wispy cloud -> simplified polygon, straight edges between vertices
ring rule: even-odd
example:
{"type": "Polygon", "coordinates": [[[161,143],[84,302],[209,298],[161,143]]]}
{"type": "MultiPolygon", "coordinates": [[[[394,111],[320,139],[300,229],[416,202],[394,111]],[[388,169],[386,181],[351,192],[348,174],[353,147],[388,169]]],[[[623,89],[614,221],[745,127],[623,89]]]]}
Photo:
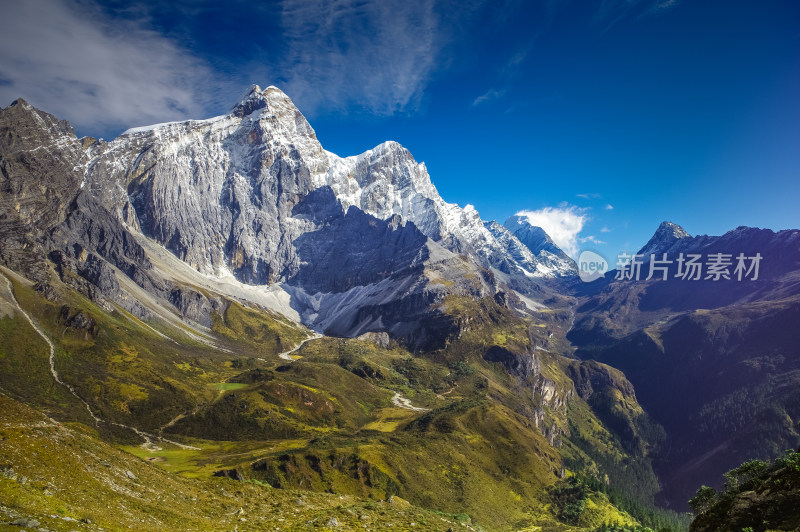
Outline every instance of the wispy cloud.
{"type": "Polygon", "coordinates": [[[580,243],[584,244],[588,242],[597,245],[602,245],[606,244],[606,242],[599,239],[593,235],[589,235],[589,236],[579,238],[580,243]]]}
{"type": "Polygon", "coordinates": [[[19,96],[51,113],[71,121],[81,133],[98,135],[155,122],[205,116],[214,96],[212,71],[205,63],[174,42],[149,28],[145,20],[110,20],[94,3],[69,0],[28,0],[6,4],[0,19],[0,76],[5,82],[0,85],[0,103],[6,105],[19,96]]]}
{"type": "Polygon", "coordinates": [[[453,10],[444,18],[441,3],[434,0],[408,2],[404,0],[383,0],[379,2],[366,2],[359,0],[341,0],[333,2],[323,2],[316,0],[285,0],[282,4],[282,29],[287,52],[275,70],[283,73],[283,86],[303,110],[312,114],[321,109],[361,108],[372,114],[385,115],[416,110],[428,84],[445,61],[443,51],[453,37],[450,30],[458,17],[468,17],[471,8],[453,10]]]}
{"type": "Polygon", "coordinates": [[[541,227],[550,236],[557,246],[571,256],[576,256],[579,248],[579,234],[588,220],[585,210],[568,204],[563,204],[558,207],[546,207],[536,210],[525,210],[515,213],[520,216],[525,216],[531,225],[541,227]]]}
{"type": "Polygon", "coordinates": [[[475,99],[472,103],[473,108],[474,107],[500,98],[506,94],[506,90],[489,89],[488,91],[481,95],[475,98],[475,99]]]}
{"type": "MultiPolygon", "coordinates": [[[[495,84],[484,93],[475,98],[472,103],[472,107],[497,100],[505,96],[508,91],[507,87],[511,84],[512,80],[517,76],[520,66],[526,59],[532,48],[532,43],[517,51],[509,58],[499,71],[495,84]]],[[[509,112],[511,108],[505,111],[509,112]]]]}
{"type": "Polygon", "coordinates": [[[509,76],[515,74],[518,68],[525,60],[533,47],[532,43],[513,54],[506,63],[501,71],[501,76],[509,76]]]}
{"type": "Polygon", "coordinates": [[[610,230],[607,226],[605,226],[600,229],[601,234],[602,233],[607,233],[611,232],[611,228],[610,230]]]}
{"type": "Polygon", "coordinates": [[[575,196],[583,199],[596,199],[601,197],[602,196],[598,193],[580,193],[575,196]]]}
{"type": "Polygon", "coordinates": [[[614,209],[613,205],[609,204],[606,204],[604,208],[606,210],[612,210],[614,209]]]}
{"type": "Polygon", "coordinates": [[[604,25],[604,31],[608,30],[618,22],[628,17],[635,17],[638,19],[651,15],[658,14],[674,7],[679,3],[679,0],[602,0],[599,4],[595,16],[595,23],[604,25]]]}
{"type": "Polygon", "coordinates": [[[652,3],[646,11],[639,15],[639,18],[641,18],[652,15],[657,15],[662,13],[675,7],[679,4],[679,0],[664,0],[652,3]]]}

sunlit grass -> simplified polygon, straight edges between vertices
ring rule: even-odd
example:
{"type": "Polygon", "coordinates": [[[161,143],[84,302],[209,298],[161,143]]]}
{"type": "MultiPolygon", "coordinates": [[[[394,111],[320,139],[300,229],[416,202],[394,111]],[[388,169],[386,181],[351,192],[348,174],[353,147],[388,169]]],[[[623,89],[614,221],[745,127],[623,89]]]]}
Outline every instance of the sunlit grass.
{"type": "Polygon", "coordinates": [[[249,385],[243,383],[227,382],[222,382],[218,383],[212,383],[208,385],[209,388],[222,391],[227,391],[243,389],[249,385]]]}

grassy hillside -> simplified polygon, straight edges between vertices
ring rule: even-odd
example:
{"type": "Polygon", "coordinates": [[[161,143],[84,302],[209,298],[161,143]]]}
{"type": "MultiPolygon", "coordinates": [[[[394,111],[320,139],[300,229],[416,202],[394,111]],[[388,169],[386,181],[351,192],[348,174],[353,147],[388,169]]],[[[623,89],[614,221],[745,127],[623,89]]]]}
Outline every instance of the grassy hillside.
{"type": "Polygon", "coordinates": [[[273,489],[257,482],[243,482],[205,475],[196,480],[169,473],[158,467],[152,456],[142,459],[99,440],[94,433],[81,424],[59,423],[0,393],[0,528],[6,529],[3,523],[18,523],[9,530],[42,526],[50,530],[199,530],[309,530],[352,529],[383,530],[389,527],[404,530],[470,530],[455,518],[415,507],[398,500],[390,502],[368,501],[352,497],[286,489],[273,489]]]}
{"type": "Polygon", "coordinates": [[[677,508],[682,508],[697,486],[706,483],[720,489],[722,474],[747,458],[774,459],[786,449],[800,446],[800,433],[796,427],[800,417],[800,360],[797,356],[796,324],[800,315],[800,298],[795,296],[775,301],[761,301],[708,310],[704,309],[683,313],[623,337],[610,347],[595,349],[590,346],[581,347],[580,356],[593,357],[623,370],[636,386],[638,398],[648,411],[666,430],[670,442],[656,458],[656,467],[665,482],[664,498],[677,508]]]}
{"type": "MultiPolygon", "coordinates": [[[[649,463],[649,448],[659,443],[646,429],[645,416],[619,372],[589,400],[575,389],[580,380],[568,370],[577,362],[536,346],[548,345],[548,321],[524,320],[492,299],[448,298],[440,309],[458,324],[460,333],[438,351],[413,353],[386,339],[313,339],[292,354],[293,363],[276,356],[308,338],[309,332],[261,309],[230,303],[209,331],[171,326],[158,321],[144,323],[119,309],[105,310],[60,284],[57,302],[43,298],[30,283],[12,276],[15,297],[55,345],[55,366],[63,382],[74,388],[74,395],[50,375],[48,345],[13,308],[0,319],[0,385],[8,397],[28,404],[66,425],[85,442],[124,462],[137,479],[155,474],[147,492],[168,506],[158,511],[142,505],[130,522],[120,517],[115,527],[146,520],[151,511],[164,530],[182,514],[181,505],[163,497],[155,484],[176,491],[198,489],[250,498],[267,488],[271,497],[297,499],[299,492],[336,494],[313,499],[322,507],[341,495],[355,514],[383,509],[410,504],[431,512],[409,509],[408,522],[425,520],[435,530],[430,515],[488,530],[589,530],[611,523],[632,527],[642,521],[618,509],[623,506],[636,513],[657,487],[649,463]],[[575,500],[559,495],[569,478],[601,479],[588,482],[575,500]],[[151,445],[122,424],[147,432],[151,445]],[[102,422],[93,421],[83,401],[102,422]],[[629,444],[631,430],[637,444],[629,444]]],[[[6,511],[61,514],[44,497],[28,500],[13,483],[6,511]]],[[[223,496],[209,503],[199,521],[188,521],[187,528],[211,529],[202,524],[239,508],[223,496]]],[[[85,493],[98,489],[136,498],[143,495],[118,478],[101,489],[87,477],[85,493]]],[[[78,498],[63,507],[76,519],[98,507],[78,498]]],[[[26,463],[16,455],[7,461],[17,479],[26,463]]],[[[19,432],[8,452],[28,445],[19,432]]],[[[29,445],[49,445],[45,434],[29,445]]],[[[269,510],[251,505],[244,515],[269,510]]],[[[50,477],[61,483],[59,468],[50,477]]]]}

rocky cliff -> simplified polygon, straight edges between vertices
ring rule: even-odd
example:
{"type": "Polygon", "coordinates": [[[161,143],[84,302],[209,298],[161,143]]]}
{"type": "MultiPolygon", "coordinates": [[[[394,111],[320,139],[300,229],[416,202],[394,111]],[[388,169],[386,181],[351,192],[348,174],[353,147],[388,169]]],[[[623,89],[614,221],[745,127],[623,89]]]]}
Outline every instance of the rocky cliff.
{"type": "Polygon", "coordinates": [[[437,192],[425,168],[397,143],[387,142],[358,156],[342,158],[324,150],[305,118],[280,89],[254,87],[225,116],[132,129],[110,142],[76,138],[70,126],[19,101],[1,112],[5,135],[2,155],[5,235],[2,260],[15,266],[14,250],[38,245],[63,279],[98,301],[113,302],[140,317],[164,316],[177,310],[180,317],[207,326],[224,290],[196,291],[226,282],[241,286],[269,286],[275,297],[255,302],[318,329],[345,336],[384,330],[405,339],[432,307],[450,294],[483,297],[506,287],[539,298],[552,280],[573,275],[572,264],[554,264],[550,255],[535,254],[501,225],[484,223],[474,209],[446,203],[437,192]],[[140,288],[152,297],[146,303],[133,293],[140,288]],[[199,304],[187,305],[186,299],[197,299],[199,304]]]}

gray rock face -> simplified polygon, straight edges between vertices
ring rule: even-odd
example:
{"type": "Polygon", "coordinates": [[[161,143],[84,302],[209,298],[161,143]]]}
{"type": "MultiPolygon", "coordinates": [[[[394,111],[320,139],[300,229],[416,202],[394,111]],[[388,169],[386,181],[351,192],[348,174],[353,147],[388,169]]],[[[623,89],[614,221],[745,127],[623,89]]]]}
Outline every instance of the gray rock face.
{"type": "Polygon", "coordinates": [[[428,239],[411,223],[404,225],[400,217],[396,215],[385,221],[379,220],[351,206],[345,214],[317,230],[302,234],[294,242],[295,249],[302,265],[291,281],[313,292],[341,292],[360,285],[366,285],[379,282],[406,269],[422,265],[429,255],[426,245],[428,239]]]}
{"type": "Polygon", "coordinates": [[[678,225],[664,220],[659,226],[651,239],[637,253],[648,257],[651,254],[664,253],[671,249],[674,245],[683,239],[692,239],[691,235],[678,225]]]}
{"type": "Polygon", "coordinates": [[[337,334],[354,335],[385,330],[400,338],[413,338],[417,345],[429,344],[452,324],[430,317],[430,308],[450,293],[480,297],[496,293],[495,271],[507,288],[537,294],[543,280],[570,274],[541,250],[538,256],[498,223],[485,224],[474,209],[443,202],[424,167],[408,151],[395,142],[386,142],[358,156],[341,158],[323,149],[309,124],[287,96],[273,86],[263,90],[255,86],[225,115],[206,120],[171,123],[129,130],[109,143],[76,138],[70,126],[19,101],[1,112],[0,162],[3,210],[0,223],[3,233],[23,235],[3,240],[0,256],[7,265],[31,256],[50,259],[65,281],[107,306],[112,301],[139,316],[162,314],[161,308],[207,326],[212,310],[224,307],[225,290],[211,296],[187,286],[231,278],[238,285],[280,285],[306,324],[337,334]],[[153,244],[161,246],[196,272],[177,274],[164,258],[153,261],[153,244]]]}
{"type": "Polygon", "coordinates": [[[539,370],[539,364],[534,353],[532,352],[517,353],[503,347],[497,346],[493,346],[483,355],[484,361],[501,363],[510,374],[525,378],[537,374],[539,370]]]}
{"type": "Polygon", "coordinates": [[[540,227],[531,225],[525,216],[515,215],[508,218],[504,224],[505,228],[525,246],[541,266],[541,270],[550,270],[557,276],[574,276],[577,272],[577,267],[574,261],[554,243],[548,234],[540,227]]]}
{"type": "Polygon", "coordinates": [[[2,179],[2,203],[4,215],[12,213],[22,223],[41,230],[52,228],[63,219],[71,201],[74,197],[82,179],[81,165],[88,157],[70,125],[32,107],[20,98],[0,114],[0,175],[2,179]]]}
{"type": "Polygon", "coordinates": [[[43,237],[66,217],[83,177],[81,169],[89,157],[69,124],[34,108],[20,98],[0,113],[0,253],[6,265],[16,269],[32,272],[41,268],[41,261],[46,255],[42,242],[43,237]]]}
{"type": "Polygon", "coordinates": [[[153,238],[201,273],[220,275],[230,270],[241,281],[253,284],[266,284],[285,279],[297,272],[299,262],[291,242],[312,225],[292,218],[292,210],[298,202],[312,190],[311,174],[321,172],[328,157],[317,141],[313,130],[287,97],[275,88],[262,92],[255,90],[227,116],[209,121],[172,124],[149,130],[133,130],[114,141],[114,148],[99,158],[97,176],[92,176],[93,183],[106,183],[108,170],[122,164],[123,172],[112,173],[112,177],[125,187],[143,233],[153,238]]]}
{"type": "MultiPolygon", "coordinates": [[[[202,273],[218,275],[231,271],[239,280],[257,285],[288,280],[297,274],[301,261],[293,244],[300,235],[314,229],[319,220],[299,206],[311,192],[328,187],[345,213],[352,205],[382,221],[398,215],[405,221],[414,223],[421,233],[452,251],[472,255],[482,267],[492,267],[504,259],[512,263],[505,268],[522,273],[514,264],[522,255],[512,255],[494,232],[486,228],[475,210],[445,203],[431,182],[424,165],[416,162],[408,151],[395,142],[387,142],[356,157],[340,158],[322,149],[310,125],[283,92],[271,87],[263,91],[256,87],[228,115],[204,121],[192,121],[131,130],[111,143],[92,166],[88,180],[95,186],[106,189],[110,177],[128,194],[109,198],[119,211],[132,208],[143,233],[150,236],[202,273]]],[[[538,258],[529,255],[525,269],[537,277],[541,272],[534,266],[538,258]]]]}
{"type": "Polygon", "coordinates": [[[40,522],[36,519],[22,518],[18,518],[11,522],[12,527],[13,526],[34,528],[38,528],[40,526],[40,522]]]}

